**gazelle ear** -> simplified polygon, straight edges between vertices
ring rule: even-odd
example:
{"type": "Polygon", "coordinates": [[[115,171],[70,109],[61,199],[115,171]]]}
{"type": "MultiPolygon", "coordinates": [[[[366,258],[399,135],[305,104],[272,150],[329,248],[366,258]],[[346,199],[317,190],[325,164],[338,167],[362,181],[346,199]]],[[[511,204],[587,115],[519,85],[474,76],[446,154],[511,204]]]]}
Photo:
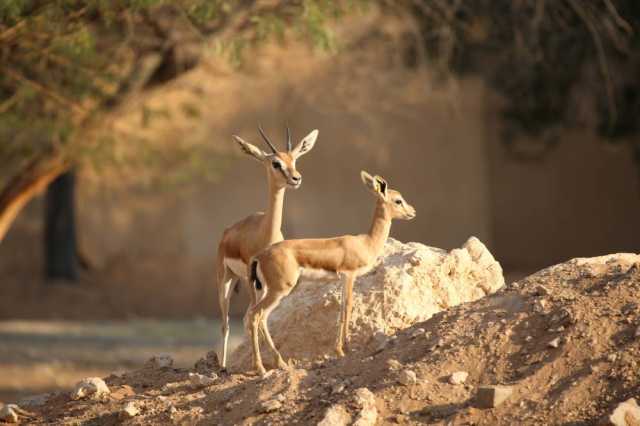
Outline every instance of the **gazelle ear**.
{"type": "Polygon", "coordinates": [[[377,184],[378,189],[378,193],[382,196],[382,198],[386,200],[387,198],[387,194],[388,184],[386,180],[377,174],[374,178],[377,184]]]}
{"type": "Polygon", "coordinates": [[[291,156],[296,159],[305,154],[309,152],[314,146],[319,133],[318,129],[315,129],[302,139],[300,143],[291,151],[291,156]]]}
{"type": "Polygon", "coordinates": [[[237,135],[233,135],[234,140],[239,144],[241,148],[246,154],[250,155],[259,161],[263,161],[266,157],[268,155],[258,148],[251,144],[245,141],[237,135]]]}
{"type": "Polygon", "coordinates": [[[377,184],[374,178],[369,174],[365,171],[361,171],[361,177],[362,181],[364,184],[371,192],[378,193],[377,184]]]}

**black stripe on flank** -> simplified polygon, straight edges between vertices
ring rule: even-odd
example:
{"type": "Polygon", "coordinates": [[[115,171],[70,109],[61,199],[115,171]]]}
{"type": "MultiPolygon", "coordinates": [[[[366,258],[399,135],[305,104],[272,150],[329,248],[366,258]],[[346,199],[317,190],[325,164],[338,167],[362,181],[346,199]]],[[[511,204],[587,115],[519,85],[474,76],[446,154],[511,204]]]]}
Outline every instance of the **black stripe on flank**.
{"type": "Polygon", "coordinates": [[[254,282],[255,287],[258,291],[262,289],[262,284],[258,277],[257,271],[258,261],[254,260],[251,265],[251,281],[254,282]]]}

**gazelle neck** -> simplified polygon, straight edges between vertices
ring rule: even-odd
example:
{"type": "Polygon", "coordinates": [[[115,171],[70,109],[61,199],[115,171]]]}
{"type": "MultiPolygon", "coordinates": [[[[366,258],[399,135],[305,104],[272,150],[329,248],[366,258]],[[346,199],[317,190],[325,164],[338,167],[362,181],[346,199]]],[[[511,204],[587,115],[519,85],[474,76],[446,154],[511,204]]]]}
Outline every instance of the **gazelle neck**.
{"type": "Polygon", "coordinates": [[[267,238],[271,243],[275,242],[279,238],[280,230],[282,225],[283,203],[284,201],[285,187],[279,187],[275,182],[270,173],[268,173],[268,205],[264,220],[264,231],[267,238]]]}
{"type": "Polygon", "coordinates": [[[378,199],[374,212],[372,224],[368,234],[370,238],[373,249],[377,256],[382,252],[385,243],[388,238],[390,231],[392,219],[390,214],[385,207],[382,201],[378,199]]]}

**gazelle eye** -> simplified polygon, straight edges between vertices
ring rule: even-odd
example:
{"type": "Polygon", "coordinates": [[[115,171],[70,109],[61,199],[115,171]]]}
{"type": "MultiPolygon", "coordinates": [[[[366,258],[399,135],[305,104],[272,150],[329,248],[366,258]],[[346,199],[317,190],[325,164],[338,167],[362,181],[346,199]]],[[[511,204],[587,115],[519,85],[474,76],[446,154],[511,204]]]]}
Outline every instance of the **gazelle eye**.
{"type": "Polygon", "coordinates": [[[396,202],[395,203],[398,205],[402,205],[402,200],[398,199],[394,201],[396,202]]]}
{"type": "Polygon", "coordinates": [[[279,162],[275,161],[274,162],[273,160],[272,165],[274,169],[279,169],[281,168],[281,164],[279,162]]]}

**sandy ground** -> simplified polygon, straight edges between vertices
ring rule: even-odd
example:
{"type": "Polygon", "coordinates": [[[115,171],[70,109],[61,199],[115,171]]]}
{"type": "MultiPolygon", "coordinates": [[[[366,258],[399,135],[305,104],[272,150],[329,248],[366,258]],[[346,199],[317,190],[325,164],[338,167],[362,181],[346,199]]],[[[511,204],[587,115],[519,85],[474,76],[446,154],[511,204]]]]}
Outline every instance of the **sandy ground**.
{"type": "MultiPolygon", "coordinates": [[[[83,377],[92,376],[102,377],[114,372],[123,372],[140,367],[149,357],[161,353],[169,353],[175,360],[177,366],[189,367],[205,353],[219,344],[219,322],[211,320],[195,319],[179,321],[155,320],[105,321],[0,321],[0,401],[10,402],[29,395],[69,388],[83,377]]],[[[234,347],[242,332],[240,322],[233,323],[231,343],[234,347]]]]}

